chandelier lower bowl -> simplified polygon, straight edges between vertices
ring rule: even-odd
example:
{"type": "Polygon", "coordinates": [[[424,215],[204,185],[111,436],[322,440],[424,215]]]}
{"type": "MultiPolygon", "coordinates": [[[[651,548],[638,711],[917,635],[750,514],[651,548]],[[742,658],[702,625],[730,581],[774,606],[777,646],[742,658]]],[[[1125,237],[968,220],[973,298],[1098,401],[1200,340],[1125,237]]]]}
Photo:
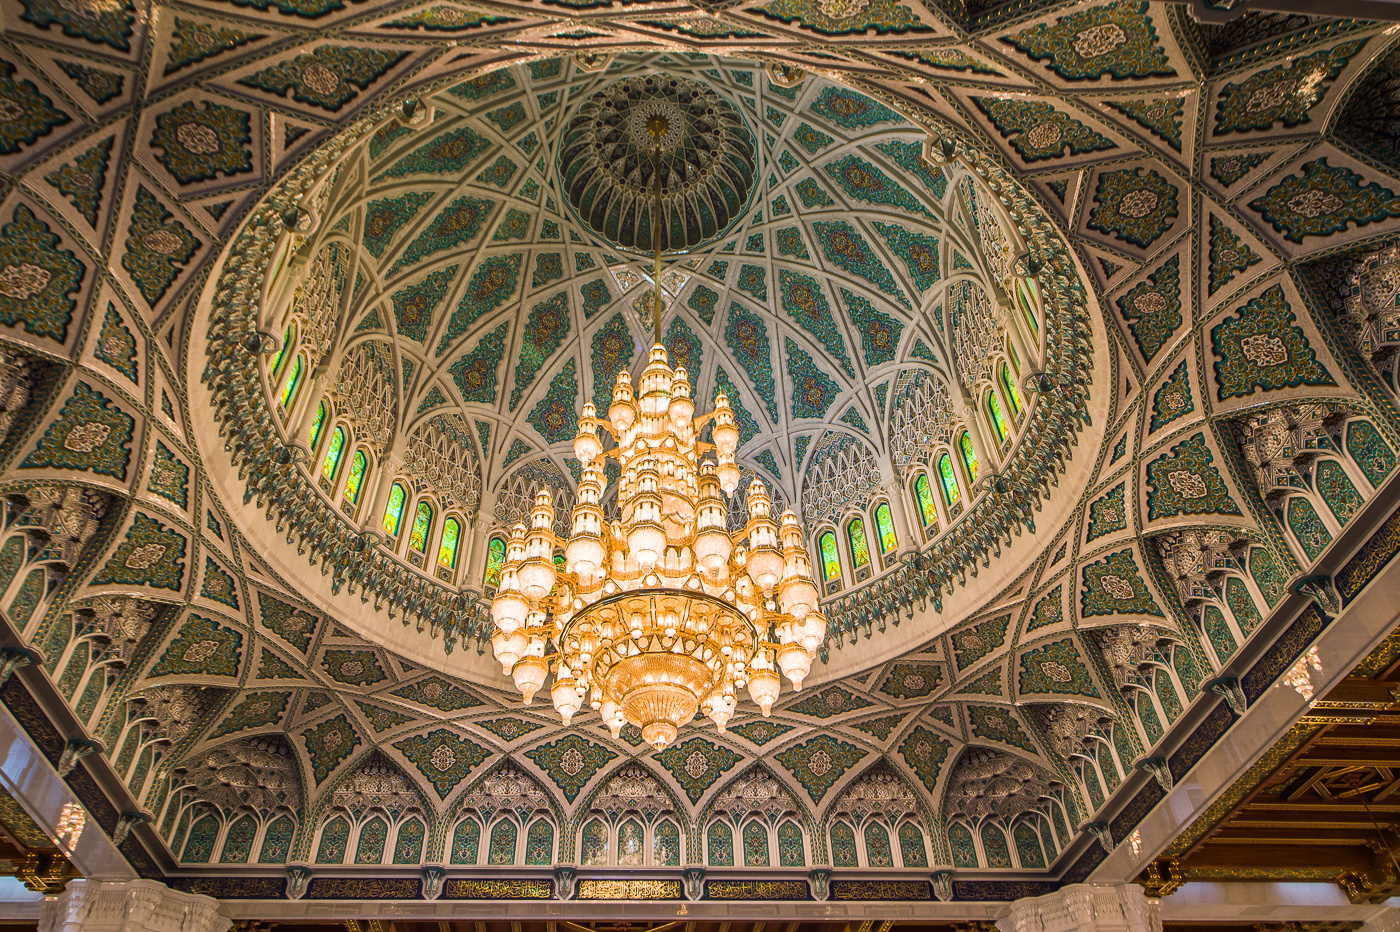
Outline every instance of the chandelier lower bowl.
{"type": "Polygon", "coordinates": [[[642,730],[645,740],[659,749],[673,741],[679,728],[691,721],[697,713],[700,704],[714,688],[719,672],[694,657],[666,652],[641,654],[621,660],[611,668],[605,690],[607,694],[619,696],[618,708],[627,721],[642,730]]]}

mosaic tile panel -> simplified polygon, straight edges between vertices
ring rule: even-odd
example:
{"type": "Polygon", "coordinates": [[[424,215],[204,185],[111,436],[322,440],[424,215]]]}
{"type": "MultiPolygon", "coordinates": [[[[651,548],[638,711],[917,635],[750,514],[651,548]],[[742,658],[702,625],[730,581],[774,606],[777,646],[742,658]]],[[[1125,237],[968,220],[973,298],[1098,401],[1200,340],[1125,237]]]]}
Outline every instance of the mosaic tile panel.
{"type": "Polygon", "coordinates": [[[412,763],[437,792],[439,799],[443,799],[489,756],[487,751],[446,728],[438,728],[422,735],[416,735],[394,743],[395,747],[412,763]]]}
{"type": "Polygon", "coordinates": [[[693,806],[725,774],[744,758],[728,748],[697,736],[672,745],[656,755],[656,760],[669,771],[693,806]]]}
{"type": "Polygon", "coordinates": [[[1252,395],[1257,392],[1302,386],[1335,386],[1335,380],[1318,361],[1279,285],[1274,285],[1238,309],[1235,315],[1226,318],[1211,329],[1211,345],[1215,358],[1213,364],[1219,400],[1252,395]]]}
{"type": "Polygon", "coordinates": [[[864,750],[826,734],[820,734],[815,737],[789,748],[776,756],[776,760],[794,776],[815,802],[819,803],[831,787],[848,770],[866,756],[864,750]]]}

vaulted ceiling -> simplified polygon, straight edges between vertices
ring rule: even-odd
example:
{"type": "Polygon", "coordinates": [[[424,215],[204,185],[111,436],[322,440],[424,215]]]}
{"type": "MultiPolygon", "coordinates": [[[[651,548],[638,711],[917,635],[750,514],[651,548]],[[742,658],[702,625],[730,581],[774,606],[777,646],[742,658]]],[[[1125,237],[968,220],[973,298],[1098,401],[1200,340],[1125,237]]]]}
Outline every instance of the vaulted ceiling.
{"type": "Polygon", "coordinates": [[[0,540],[5,618],[99,753],[84,762],[125,810],[151,814],[123,850],[155,874],[195,864],[434,862],[526,867],[589,859],[596,816],[618,864],[630,811],[645,825],[648,864],[696,863],[733,865],[753,853],[778,867],[957,868],[959,879],[1041,877],[1103,840],[1095,827],[1137,768],[1150,770],[1239,650],[1396,467],[1394,328],[1400,181],[1391,39],[1385,25],[1251,12],[1223,27],[1196,24],[1180,6],[1153,3],[968,5],[780,0],[704,9],[678,3],[348,4],[333,0],[144,4],[1,0],[0,167],[8,178],[0,211],[0,411],[7,540],[0,540]],[[590,223],[570,199],[562,141],[585,99],[652,71],[695,82],[733,111],[754,158],[742,209],[701,231],[663,275],[665,342],[689,366],[703,400],[722,390],[741,408],[741,463],[818,528],[888,500],[906,513],[897,549],[858,574],[848,552],[826,606],[833,628],[810,687],[763,718],[748,705],[723,735],[693,727],[659,755],[585,715],[566,728],[545,708],[520,708],[479,643],[484,542],[540,481],[571,489],[571,420],[649,341],[649,263],[626,247],[623,221],[590,223]],[[342,508],[341,479],[320,487],[325,435],[300,452],[320,392],[380,463],[400,435],[429,437],[402,469],[479,529],[457,575],[423,574],[401,545],[356,536],[382,516],[342,508]],[[1038,345],[1020,344],[1016,386],[1025,404],[1001,453],[982,447],[982,474],[926,539],[910,484],[964,428],[991,437],[979,393],[1005,390],[967,361],[1005,360],[1018,281],[1034,280],[1044,309],[1038,345]],[[280,409],[287,311],[312,352],[300,390],[280,409]],[[434,442],[452,469],[424,469],[434,442]],[[901,801],[877,818],[869,798],[901,801]]]}

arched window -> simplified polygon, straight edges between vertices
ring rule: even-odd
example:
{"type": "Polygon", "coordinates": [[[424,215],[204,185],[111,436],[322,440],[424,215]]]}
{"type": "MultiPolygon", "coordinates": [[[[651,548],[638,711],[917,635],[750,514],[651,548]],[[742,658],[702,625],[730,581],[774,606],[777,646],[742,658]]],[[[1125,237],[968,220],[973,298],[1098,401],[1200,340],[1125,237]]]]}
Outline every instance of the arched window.
{"type": "Polygon", "coordinates": [[[900,826],[898,833],[899,843],[904,868],[924,868],[928,867],[927,852],[923,834],[917,825],[907,821],[900,826]]]}
{"type": "Polygon", "coordinates": [[[644,830],[640,822],[636,818],[631,818],[622,823],[618,829],[617,838],[617,864],[621,866],[638,867],[643,866],[645,862],[644,830]]]}
{"type": "Polygon", "coordinates": [[[379,817],[375,817],[365,824],[361,829],[357,846],[355,864],[380,864],[383,860],[388,828],[384,820],[379,817]]]}
{"type": "Polygon", "coordinates": [[[527,833],[526,846],[526,864],[532,866],[550,865],[554,863],[554,826],[545,819],[541,818],[532,823],[527,833]]]}
{"type": "Polygon", "coordinates": [[[343,816],[338,816],[323,827],[321,838],[316,857],[316,863],[325,864],[338,864],[343,862],[346,852],[350,829],[348,821],[343,816]]]}
{"type": "Polygon", "coordinates": [[[865,578],[869,575],[871,566],[871,557],[862,519],[858,517],[852,519],[848,524],[846,529],[850,554],[856,577],[858,581],[865,578]]]}
{"type": "Polygon", "coordinates": [[[281,346],[273,359],[270,372],[275,376],[280,373],[283,364],[295,340],[296,333],[294,325],[289,325],[283,336],[283,341],[281,346]]]}
{"type": "Polygon", "coordinates": [[[915,480],[914,488],[916,500],[925,529],[936,525],[938,519],[929,481],[927,475],[921,474],[915,480]]]}
{"type": "Polygon", "coordinates": [[[337,427],[332,435],[322,467],[322,473],[326,480],[333,481],[341,461],[346,437],[343,427],[337,427]]]}
{"type": "Polygon", "coordinates": [[[888,503],[882,503],[877,506],[874,514],[880,553],[882,559],[887,557],[897,549],[897,539],[893,525],[890,507],[888,503]]]}
{"type": "Polygon", "coordinates": [[[680,835],[677,826],[671,821],[665,820],[657,824],[653,830],[653,865],[658,866],[680,866],[680,835]]]}
{"type": "Polygon", "coordinates": [[[730,867],[734,866],[733,832],[725,822],[717,820],[710,824],[707,833],[707,861],[710,866],[730,867]]]}
{"type": "Polygon", "coordinates": [[[344,496],[349,502],[358,504],[368,462],[366,454],[361,450],[355,453],[352,459],[350,468],[348,472],[344,489],[344,496]]]}
{"type": "Polygon", "coordinates": [[[1002,387],[1012,411],[1013,416],[1019,417],[1022,412],[1023,404],[1015,382],[1006,363],[1001,363],[999,375],[1002,387]]]}
{"type": "Polygon", "coordinates": [[[493,865],[511,865],[515,863],[516,847],[518,832],[516,824],[508,818],[501,818],[493,827],[491,834],[488,855],[488,864],[493,865]]]}
{"type": "Polygon", "coordinates": [[[455,569],[457,560],[460,534],[460,524],[456,518],[449,517],[445,522],[440,543],[437,561],[440,566],[449,570],[455,569]]]}
{"type": "Polygon", "coordinates": [[[841,570],[835,536],[831,531],[825,531],[819,538],[819,546],[822,566],[823,580],[830,590],[832,584],[839,584],[841,576],[841,570]]]}
{"type": "Polygon", "coordinates": [[[833,867],[858,867],[858,862],[855,835],[850,825],[844,822],[835,822],[831,828],[831,859],[833,867]]]}
{"type": "Polygon", "coordinates": [[[988,391],[985,404],[987,411],[989,422],[994,432],[999,445],[1005,442],[1008,436],[1008,432],[1004,416],[999,402],[994,391],[988,391]]]}
{"type": "Polygon", "coordinates": [[[876,821],[871,821],[866,824],[863,832],[866,852],[866,867],[890,867],[894,866],[893,858],[888,831],[883,823],[876,821]]]}
{"type": "Polygon", "coordinates": [[[317,412],[310,427],[308,438],[308,444],[310,449],[314,452],[319,440],[326,416],[326,406],[323,401],[318,406],[317,412]]]}
{"type": "Polygon", "coordinates": [[[583,865],[606,865],[608,861],[608,836],[607,829],[601,821],[595,819],[588,822],[584,827],[581,837],[581,855],[580,860],[583,865]]]}
{"type": "Polygon", "coordinates": [[[970,482],[975,483],[978,477],[979,462],[968,432],[963,431],[959,438],[959,450],[970,482]]]}
{"type": "Polygon", "coordinates": [[[943,497],[946,505],[951,506],[960,502],[960,493],[950,458],[946,452],[938,457],[937,464],[943,497]]]}
{"type": "Polygon", "coordinates": [[[421,501],[417,506],[411,531],[409,545],[410,549],[420,554],[424,553],[433,521],[433,509],[427,501],[421,501]]]}
{"type": "Polygon", "coordinates": [[[1033,335],[1038,337],[1039,327],[1036,311],[1038,288],[1034,279],[1026,278],[1017,280],[1016,294],[1018,302],[1033,335]]]}
{"type": "Polygon", "coordinates": [[[420,864],[425,831],[424,823],[419,819],[415,817],[408,819],[400,825],[394,849],[393,864],[408,864],[415,865],[420,864]]]}
{"type": "Polygon", "coordinates": [[[806,864],[805,844],[801,829],[792,820],[786,820],[778,827],[777,835],[780,865],[784,867],[800,867],[806,864]]]}
{"type": "Polygon", "coordinates": [[[748,867],[766,867],[769,863],[769,843],[767,827],[757,819],[752,819],[743,828],[744,865],[748,867]]]}
{"type": "Polygon", "coordinates": [[[392,486],[383,517],[382,525],[385,532],[392,538],[397,539],[401,525],[406,496],[404,487],[396,481],[392,486]]]}
{"type": "Polygon", "coordinates": [[[493,591],[499,587],[501,571],[505,561],[505,541],[499,537],[493,537],[488,545],[483,582],[484,587],[489,591],[493,591]]]}
{"type": "Polygon", "coordinates": [[[300,383],[304,367],[302,357],[299,355],[294,358],[280,397],[281,407],[285,410],[289,409],[300,383]]]}
{"type": "Polygon", "coordinates": [[[458,824],[453,835],[451,860],[453,864],[462,864],[471,865],[475,864],[477,858],[480,834],[480,825],[473,819],[469,817],[458,824]]]}

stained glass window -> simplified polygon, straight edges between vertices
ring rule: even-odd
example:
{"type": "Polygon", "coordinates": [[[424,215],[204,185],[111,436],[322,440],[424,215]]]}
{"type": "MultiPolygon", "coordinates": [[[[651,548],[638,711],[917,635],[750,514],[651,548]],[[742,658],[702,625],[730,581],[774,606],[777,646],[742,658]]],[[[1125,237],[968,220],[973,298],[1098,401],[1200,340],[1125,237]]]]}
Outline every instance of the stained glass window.
{"type": "Polygon", "coordinates": [[[831,828],[831,858],[833,867],[857,867],[858,863],[854,831],[846,822],[835,822],[831,828]]]}
{"type": "Polygon", "coordinates": [[[402,485],[396,482],[392,486],[383,518],[383,527],[386,533],[396,539],[400,528],[406,493],[402,485]]]}
{"type": "Polygon", "coordinates": [[[999,444],[1005,441],[1008,435],[1007,427],[1000,403],[994,392],[989,391],[986,400],[986,406],[990,422],[999,444]]]}
{"type": "Polygon", "coordinates": [[[1013,415],[1019,416],[1023,408],[1023,403],[1014,380],[1011,376],[1009,367],[1004,363],[1000,366],[1000,379],[1013,415]]]}
{"type": "Polygon", "coordinates": [[[488,858],[488,863],[492,865],[509,865],[514,864],[515,860],[518,831],[516,824],[508,819],[502,818],[493,826],[490,839],[488,858]]]}
{"type": "MultiPolygon", "coordinates": [[[[316,863],[329,864],[335,864],[342,863],[346,852],[350,828],[346,819],[338,816],[326,825],[323,830],[316,858],[316,863]]],[[[183,860],[189,860],[188,856],[183,860]]]]}
{"type": "Polygon", "coordinates": [[[871,821],[865,826],[863,834],[865,843],[867,866],[872,867],[893,867],[893,858],[888,831],[884,825],[877,821],[871,821]]]}
{"type": "Polygon", "coordinates": [[[917,825],[911,822],[905,822],[899,827],[898,834],[904,868],[926,868],[928,864],[926,849],[922,832],[917,825]]]}
{"type": "Polygon", "coordinates": [[[293,361],[289,374],[283,388],[280,398],[281,405],[284,410],[289,408],[298,388],[303,370],[303,361],[301,356],[297,356],[293,361]]]}
{"type": "Polygon", "coordinates": [[[352,459],[352,463],[347,478],[344,491],[345,498],[352,502],[358,503],[367,464],[367,458],[363,451],[357,451],[352,459]]]}
{"type": "Polygon", "coordinates": [[[537,819],[529,828],[526,841],[526,864],[533,866],[551,865],[554,861],[554,826],[545,819],[537,819]]]}
{"type": "Polygon", "coordinates": [[[893,525],[889,503],[882,503],[875,509],[875,519],[881,556],[886,557],[897,548],[897,540],[893,525]]]}
{"type": "Polygon", "coordinates": [[[483,583],[486,588],[496,589],[500,583],[500,576],[505,558],[505,543],[500,537],[492,538],[488,546],[485,571],[483,583]]]}
{"type": "Polygon", "coordinates": [[[475,864],[477,856],[480,833],[480,828],[477,822],[469,817],[458,824],[453,835],[451,863],[458,864],[475,864]]]}
{"type": "Polygon", "coordinates": [[[624,866],[643,866],[645,857],[644,834],[641,824],[636,819],[629,819],[618,828],[617,855],[617,864],[624,866]]]}
{"type": "Polygon", "coordinates": [[[272,361],[271,372],[275,375],[279,372],[288,352],[291,347],[295,337],[295,326],[289,326],[285,332],[282,344],[272,361]]]}
{"type": "Polygon", "coordinates": [[[829,531],[823,533],[819,539],[823,572],[824,583],[840,579],[841,571],[836,546],[836,540],[834,534],[829,531]]]}
{"type": "Polygon", "coordinates": [[[355,863],[360,864],[378,864],[382,862],[387,838],[387,825],[382,818],[376,817],[365,824],[361,830],[357,847],[355,863]]]}
{"type": "Polygon", "coordinates": [[[417,507],[411,533],[409,546],[413,550],[420,553],[425,552],[427,539],[430,532],[433,519],[433,512],[431,506],[426,502],[420,502],[417,507]]]}
{"type": "Polygon", "coordinates": [[[710,866],[734,867],[733,833],[728,825],[723,822],[716,820],[710,824],[707,833],[707,861],[710,866]]]}
{"type": "Polygon", "coordinates": [[[937,514],[931,492],[930,484],[926,475],[921,474],[915,479],[915,491],[916,499],[925,528],[932,526],[937,523],[937,514]]]}
{"type": "Polygon", "coordinates": [[[595,819],[585,824],[582,834],[581,864],[586,865],[606,865],[608,858],[607,830],[601,822],[595,819]]]}
{"type": "Polygon", "coordinates": [[[309,431],[308,441],[310,449],[314,451],[319,439],[326,415],[326,407],[323,401],[319,406],[309,431]]]}
{"type": "Polygon", "coordinates": [[[744,862],[747,867],[767,867],[769,862],[768,839],[768,834],[765,826],[757,820],[750,820],[745,826],[743,832],[744,862]]]}
{"type": "Polygon", "coordinates": [[[802,830],[791,820],[782,822],[777,831],[780,866],[787,867],[800,867],[806,865],[805,848],[802,830]]]}
{"type": "Polygon", "coordinates": [[[959,437],[959,448],[970,482],[976,482],[978,475],[979,464],[976,452],[968,434],[965,430],[959,437]]]}
{"type": "Polygon", "coordinates": [[[960,500],[960,493],[951,463],[951,458],[945,453],[939,456],[937,463],[943,496],[947,505],[951,506],[960,500]]]}
{"type": "Polygon", "coordinates": [[[425,832],[424,822],[416,818],[411,818],[400,825],[394,849],[393,864],[420,865],[425,832]]]}
{"type": "Polygon", "coordinates": [[[334,479],[337,470],[339,465],[345,441],[345,433],[342,427],[337,427],[331,438],[322,468],[323,475],[328,479],[334,479]]]}
{"type": "Polygon", "coordinates": [[[871,561],[869,548],[864,529],[863,522],[860,518],[854,518],[847,526],[847,532],[853,566],[858,571],[869,567],[871,561]]]}
{"type": "Polygon", "coordinates": [[[448,518],[444,525],[437,561],[440,565],[449,569],[454,569],[457,560],[460,529],[460,523],[454,518],[448,518]]]}
{"type": "Polygon", "coordinates": [[[1036,312],[1036,306],[1038,289],[1033,279],[1019,279],[1017,285],[1016,294],[1021,308],[1033,335],[1038,335],[1039,327],[1036,312]]]}
{"type": "Polygon", "coordinates": [[[680,866],[680,836],[677,826],[671,821],[662,821],[653,829],[653,845],[654,849],[653,864],[657,866],[680,866]]]}

